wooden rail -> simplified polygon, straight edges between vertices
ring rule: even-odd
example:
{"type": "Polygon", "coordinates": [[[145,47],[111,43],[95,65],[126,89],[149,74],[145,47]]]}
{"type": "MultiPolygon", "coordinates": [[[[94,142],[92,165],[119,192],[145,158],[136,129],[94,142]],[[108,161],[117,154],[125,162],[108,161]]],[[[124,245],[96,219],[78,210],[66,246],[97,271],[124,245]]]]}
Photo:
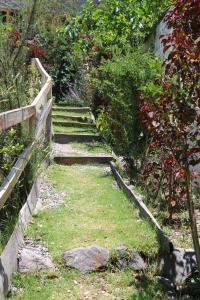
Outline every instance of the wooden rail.
{"type": "Polygon", "coordinates": [[[41,76],[41,89],[40,91],[31,105],[17,109],[5,112],[0,114],[0,133],[10,128],[27,120],[29,120],[29,133],[32,138],[33,135],[33,140],[23,151],[5,179],[3,183],[0,187],[0,209],[2,209],[8,199],[19,179],[27,164],[30,160],[34,149],[36,145],[40,142],[41,137],[45,136],[50,142],[51,138],[51,121],[52,95],[52,82],[51,78],[47,73],[37,57],[33,62],[37,68],[41,76]]]}

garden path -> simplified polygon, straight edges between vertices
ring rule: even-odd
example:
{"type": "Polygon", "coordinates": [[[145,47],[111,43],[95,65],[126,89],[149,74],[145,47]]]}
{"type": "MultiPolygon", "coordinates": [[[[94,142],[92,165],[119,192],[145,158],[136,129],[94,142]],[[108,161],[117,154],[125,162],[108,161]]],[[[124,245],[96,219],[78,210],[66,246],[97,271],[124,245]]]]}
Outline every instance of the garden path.
{"type": "Polygon", "coordinates": [[[25,274],[18,274],[14,280],[17,292],[11,299],[36,300],[59,299],[89,299],[93,300],[110,299],[122,300],[127,299],[165,299],[164,295],[160,290],[151,267],[148,266],[148,259],[146,262],[148,267],[145,272],[139,273],[131,269],[121,269],[113,266],[110,259],[108,266],[100,271],[83,274],[76,270],[67,268],[63,258],[64,251],[74,248],[98,245],[109,250],[111,258],[116,248],[123,245],[130,249],[135,249],[150,259],[158,252],[158,244],[155,231],[148,222],[141,219],[137,210],[118,187],[110,170],[109,162],[112,158],[111,149],[100,140],[96,138],[98,134],[89,110],[64,109],[55,107],[53,111],[53,127],[56,141],[53,145],[53,156],[64,158],[62,165],[54,163],[47,169],[40,195],[43,204],[27,230],[26,235],[29,243],[47,248],[50,256],[56,266],[54,270],[25,274]],[[64,139],[68,143],[63,143],[63,138],[59,141],[59,134],[65,135],[64,139]],[[80,158],[82,158],[81,164],[77,164],[80,158]],[[97,160],[106,157],[106,161],[97,160]],[[94,158],[88,162],[87,157],[94,158]]]}

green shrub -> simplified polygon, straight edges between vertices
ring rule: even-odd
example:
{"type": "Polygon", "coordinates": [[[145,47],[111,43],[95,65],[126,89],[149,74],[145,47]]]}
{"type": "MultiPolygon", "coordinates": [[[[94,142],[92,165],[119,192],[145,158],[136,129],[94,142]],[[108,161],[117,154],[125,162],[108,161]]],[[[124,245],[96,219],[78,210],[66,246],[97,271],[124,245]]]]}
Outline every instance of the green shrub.
{"type": "Polygon", "coordinates": [[[125,55],[119,50],[115,52],[112,60],[105,60],[99,68],[93,69],[88,77],[86,84],[90,86],[90,95],[89,100],[93,109],[97,112],[97,124],[104,137],[112,146],[117,155],[126,157],[130,160],[134,159],[134,164],[137,165],[138,161],[142,158],[145,141],[144,135],[142,129],[139,113],[139,99],[140,91],[141,87],[154,79],[158,74],[162,72],[161,63],[159,59],[155,57],[153,53],[149,52],[145,53],[141,47],[137,47],[139,48],[129,49],[125,55]]]}

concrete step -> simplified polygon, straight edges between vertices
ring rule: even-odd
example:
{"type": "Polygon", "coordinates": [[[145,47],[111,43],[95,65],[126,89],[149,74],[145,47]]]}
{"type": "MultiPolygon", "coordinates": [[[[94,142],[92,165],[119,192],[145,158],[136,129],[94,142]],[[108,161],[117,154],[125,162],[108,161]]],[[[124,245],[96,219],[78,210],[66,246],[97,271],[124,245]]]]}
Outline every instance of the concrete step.
{"type": "Polygon", "coordinates": [[[55,133],[54,136],[54,141],[55,143],[66,144],[70,142],[91,142],[102,141],[102,137],[100,135],[96,134],[73,134],[59,133],[55,133]]]}
{"type": "Polygon", "coordinates": [[[58,156],[54,157],[54,161],[59,164],[65,165],[82,164],[96,164],[94,163],[103,164],[107,164],[111,162],[111,161],[115,159],[111,156],[69,156],[65,155],[67,156],[58,156]]]}
{"type": "Polygon", "coordinates": [[[97,126],[93,123],[84,123],[73,121],[69,122],[71,121],[54,121],[53,119],[53,124],[57,126],[70,127],[74,127],[89,128],[94,128],[97,126]]]}
{"type": "Polygon", "coordinates": [[[69,121],[67,120],[71,121],[82,122],[86,123],[86,122],[90,123],[94,123],[93,122],[92,118],[87,117],[75,116],[64,116],[56,114],[52,114],[52,117],[55,118],[64,120],[69,121]]]}
{"type": "Polygon", "coordinates": [[[90,107],[65,107],[53,106],[53,112],[54,110],[58,111],[69,112],[86,113],[89,113],[90,111],[90,107]]]}

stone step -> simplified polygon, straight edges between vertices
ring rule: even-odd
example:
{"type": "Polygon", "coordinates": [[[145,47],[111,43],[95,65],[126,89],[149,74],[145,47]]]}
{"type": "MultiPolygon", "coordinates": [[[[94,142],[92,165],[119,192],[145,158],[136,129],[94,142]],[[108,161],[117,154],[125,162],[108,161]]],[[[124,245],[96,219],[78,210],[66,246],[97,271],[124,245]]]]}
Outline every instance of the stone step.
{"type": "Polygon", "coordinates": [[[91,107],[65,107],[53,106],[53,111],[55,110],[57,111],[70,112],[85,113],[89,113],[91,111],[90,108],[91,107]]]}
{"type": "Polygon", "coordinates": [[[102,141],[102,137],[100,135],[96,134],[73,134],[59,133],[55,133],[54,136],[54,141],[55,143],[66,144],[70,142],[93,142],[102,141]]]}
{"type": "Polygon", "coordinates": [[[113,157],[108,155],[102,156],[93,156],[95,155],[88,156],[82,155],[84,156],[69,156],[65,155],[67,156],[55,156],[54,159],[55,162],[62,165],[68,165],[70,166],[74,164],[96,164],[94,163],[103,164],[107,164],[111,162],[111,161],[115,159],[113,157]]]}
{"type": "Polygon", "coordinates": [[[52,117],[55,118],[64,120],[68,121],[67,120],[71,121],[84,122],[93,123],[93,122],[92,118],[87,117],[75,116],[65,116],[56,114],[52,114],[52,117]]]}
{"type": "Polygon", "coordinates": [[[57,126],[70,127],[74,127],[89,128],[94,128],[97,126],[93,123],[84,123],[73,121],[69,122],[71,121],[57,121],[53,120],[53,124],[57,126]]]}

